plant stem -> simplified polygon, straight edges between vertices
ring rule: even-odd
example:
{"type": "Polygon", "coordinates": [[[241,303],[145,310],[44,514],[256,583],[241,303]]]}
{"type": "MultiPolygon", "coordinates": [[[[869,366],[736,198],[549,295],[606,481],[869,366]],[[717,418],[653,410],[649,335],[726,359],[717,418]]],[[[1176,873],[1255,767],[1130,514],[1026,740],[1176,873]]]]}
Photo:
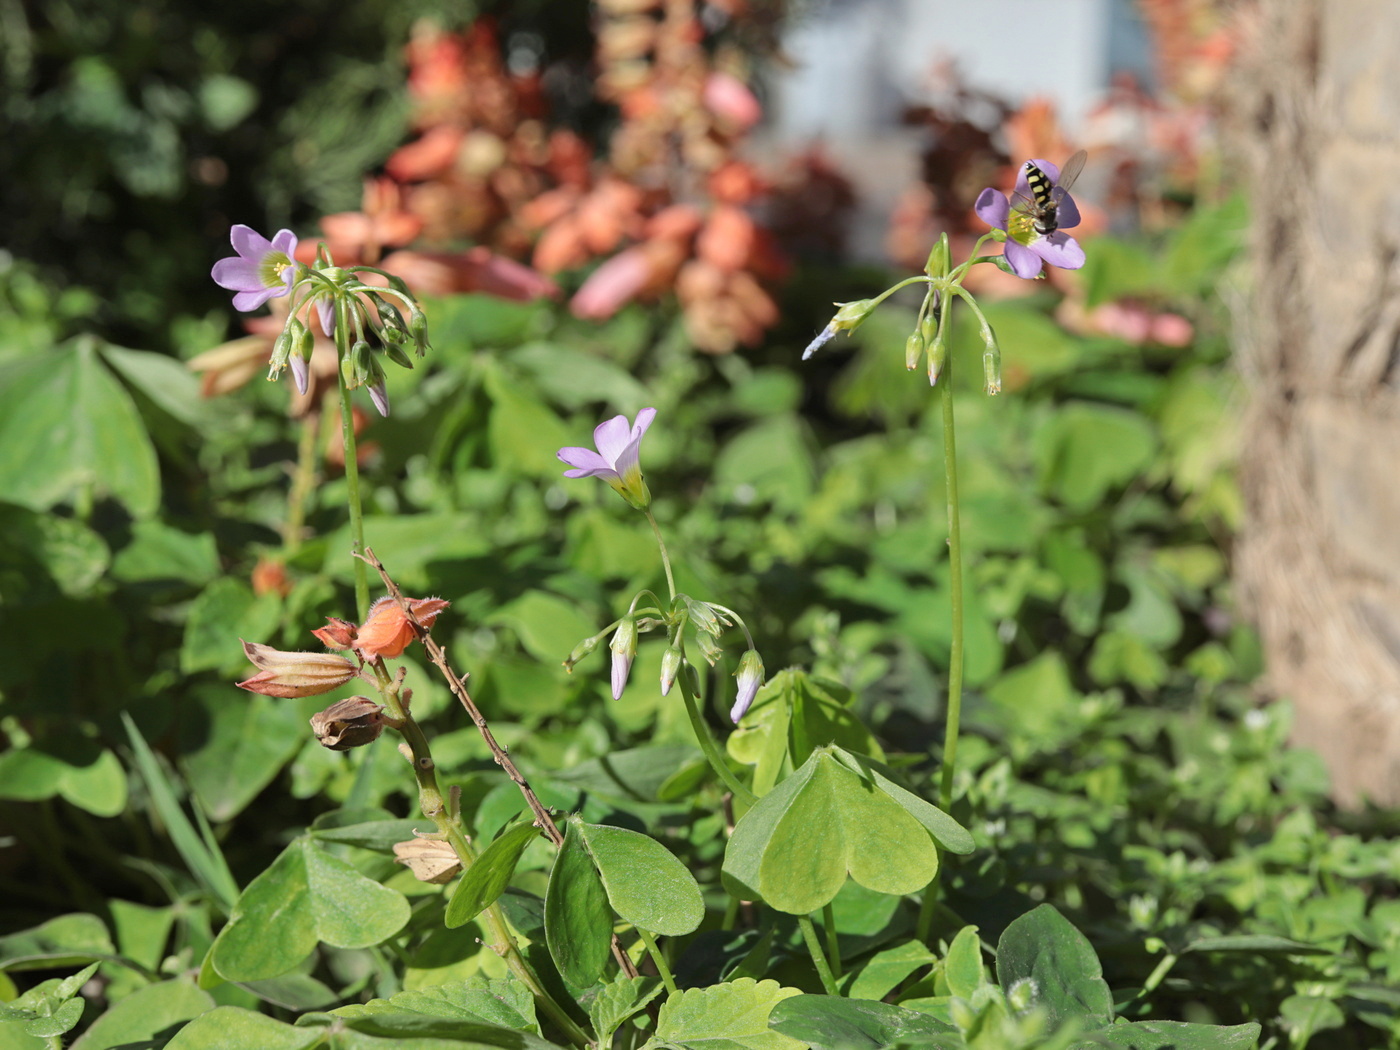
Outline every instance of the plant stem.
{"type": "Polygon", "coordinates": [[[683,665],[677,680],[692,728],[703,753],[716,773],[736,798],[746,806],[752,806],[757,800],[757,796],[737,779],[719,750],[700,712],[694,696],[691,691],[686,669],[683,665]]]}
{"type": "Polygon", "coordinates": [[[823,909],[822,918],[827,940],[827,952],[834,977],[838,979],[842,976],[841,957],[832,904],[828,903],[823,909]]]}
{"type": "MultiPolygon", "coordinates": [[[[389,675],[380,657],[371,664],[390,715],[400,723],[399,729],[407,745],[419,791],[420,809],[424,816],[432,820],[438,831],[452,847],[465,870],[476,860],[476,853],[466,835],[456,803],[449,804],[441,792],[426,736],[400,697],[401,675],[397,681],[389,675]]],[[[484,911],[489,948],[504,960],[509,969],[525,984],[541,1008],[561,1029],[576,1046],[586,1047],[589,1041],[587,1036],[552,997],[528,965],[511,933],[499,903],[494,903],[484,911]]]]}
{"type": "Polygon", "coordinates": [[[657,969],[663,984],[668,993],[674,994],[677,990],[673,976],[651,933],[640,927],[634,927],[645,945],[646,949],[657,969]]]}
{"type": "Polygon", "coordinates": [[[828,961],[822,950],[814,925],[809,915],[798,915],[797,919],[798,925],[826,994],[836,996],[839,992],[828,961]]]}
{"type": "Polygon", "coordinates": [[[659,527],[651,510],[647,508],[644,512],[653,530],[658,545],[666,576],[669,593],[669,597],[673,602],[677,594],[675,585],[672,568],[667,549],[659,527]]]}
{"type": "Polygon", "coordinates": [[[358,557],[365,550],[362,506],[359,479],[357,452],[350,391],[344,380],[344,364],[349,355],[350,320],[348,304],[342,295],[336,298],[336,342],[343,442],[349,514],[351,529],[356,601],[359,619],[363,622],[369,610],[367,565],[358,557]]]}
{"type": "Polygon", "coordinates": [[[951,805],[960,722],[964,655],[964,624],[963,567],[960,526],[952,379],[952,363],[950,358],[947,372],[941,384],[945,482],[946,487],[952,623],[944,750],[939,804],[946,812],[951,805]]]}

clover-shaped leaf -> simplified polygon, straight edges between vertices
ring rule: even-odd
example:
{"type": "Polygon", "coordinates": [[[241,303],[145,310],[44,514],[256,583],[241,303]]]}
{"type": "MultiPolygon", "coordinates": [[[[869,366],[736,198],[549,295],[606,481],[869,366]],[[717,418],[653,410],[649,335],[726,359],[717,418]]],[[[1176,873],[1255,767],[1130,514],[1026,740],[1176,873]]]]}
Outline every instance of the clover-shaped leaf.
{"type": "Polygon", "coordinates": [[[806,914],[831,902],[849,874],[858,884],[878,892],[900,895],[917,891],[929,883],[937,872],[938,856],[930,831],[873,776],[863,776],[836,758],[837,749],[826,747],[816,750],[804,765],[770,791],[740,820],[727,847],[722,875],[727,890],[743,899],[761,899],[778,910],[794,914],[806,914]]]}
{"type": "Polygon", "coordinates": [[[215,971],[227,981],[253,981],[276,977],[292,970],[322,942],[341,948],[358,948],[378,944],[399,931],[408,921],[410,910],[404,896],[362,875],[351,866],[302,837],[288,846],[276,860],[247,886],[236,902],[229,922],[212,945],[209,959],[215,971]],[[268,930],[276,930],[276,937],[268,937],[268,930]]]}

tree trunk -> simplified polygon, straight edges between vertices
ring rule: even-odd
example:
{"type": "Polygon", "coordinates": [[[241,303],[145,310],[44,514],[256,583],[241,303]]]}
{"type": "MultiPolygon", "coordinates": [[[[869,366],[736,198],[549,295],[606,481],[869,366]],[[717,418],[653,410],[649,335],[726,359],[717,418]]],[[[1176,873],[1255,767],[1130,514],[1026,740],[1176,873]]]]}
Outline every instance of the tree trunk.
{"type": "Polygon", "coordinates": [[[1250,170],[1255,286],[1247,314],[1239,319],[1239,361],[1252,397],[1241,470],[1250,521],[1238,547],[1236,574],[1246,607],[1261,628],[1270,692],[1293,701],[1295,741],[1319,750],[1333,774],[1334,794],[1342,804],[1400,803],[1400,78],[1395,42],[1400,41],[1400,5],[1391,0],[1264,0],[1253,51],[1242,63],[1233,144],[1243,148],[1250,170]]]}

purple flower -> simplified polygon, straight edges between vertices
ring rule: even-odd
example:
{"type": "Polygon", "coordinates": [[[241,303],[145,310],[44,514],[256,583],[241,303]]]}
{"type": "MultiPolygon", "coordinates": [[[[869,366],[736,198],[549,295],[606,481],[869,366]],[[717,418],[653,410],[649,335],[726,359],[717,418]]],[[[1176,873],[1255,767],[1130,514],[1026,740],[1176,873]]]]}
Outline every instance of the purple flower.
{"type": "Polygon", "coordinates": [[[230,237],[236,255],[219,260],[212,268],[211,275],[217,285],[235,292],[232,305],[239,311],[252,311],[272,298],[288,294],[295,280],[297,269],[293,257],[298,240],[290,230],[282,229],[269,241],[250,227],[240,224],[232,227],[230,237]]]}
{"type": "Polygon", "coordinates": [[[623,414],[602,422],[593,432],[597,451],[580,447],[564,447],[557,452],[558,458],[573,468],[564,472],[564,477],[575,478],[593,476],[603,479],[634,507],[644,509],[649,505],[650,495],[643,480],[639,462],[639,444],[656,415],[656,408],[641,409],[631,427],[623,414]]]}
{"type": "MultiPolygon", "coordinates": [[[[1072,196],[1065,192],[1057,203],[1054,231],[1046,235],[1036,229],[1034,216],[1020,207],[1013,209],[1007,196],[989,186],[981,192],[975,204],[976,214],[990,226],[1008,232],[1004,247],[1005,260],[1015,275],[1030,280],[1040,274],[1044,262],[1067,269],[1077,269],[1085,264],[1085,254],[1076,240],[1061,231],[1079,225],[1080,215],[1072,196]]],[[[1024,164],[1017,178],[1016,191],[1018,200],[1033,200],[1024,164]]],[[[1031,162],[1048,176],[1052,184],[1058,182],[1060,169],[1056,164],[1034,158],[1031,162]]]]}

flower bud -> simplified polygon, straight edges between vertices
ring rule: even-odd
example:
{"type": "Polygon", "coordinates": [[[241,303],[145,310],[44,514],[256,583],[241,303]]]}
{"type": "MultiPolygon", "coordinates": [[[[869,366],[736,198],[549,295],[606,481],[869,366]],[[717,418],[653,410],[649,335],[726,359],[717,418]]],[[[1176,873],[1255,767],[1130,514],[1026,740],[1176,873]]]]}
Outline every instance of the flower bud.
{"type": "Polygon", "coordinates": [[[338,702],[311,717],[310,724],[319,743],[328,749],[342,751],[371,743],[381,734],[384,727],[383,706],[363,696],[356,696],[338,702]]]}
{"type": "Polygon", "coordinates": [[[375,382],[373,354],[367,341],[362,339],[355,342],[351,348],[349,358],[352,362],[355,378],[355,386],[375,382]]]}
{"type": "Polygon", "coordinates": [[[615,700],[619,700],[624,690],[637,649],[638,633],[635,621],[631,616],[622,620],[608,645],[613,653],[611,673],[612,694],[615,700]]]}
{"type": "Polygon", "coordinates": [[[1000,393],[1002,387],[999,349],[993,345],[984,352],[983,361],[986,392],[989,396],[994,396],[1000,393]]]}
{"type": "Polygon", "coordinates": [[[852,331],[860,325],[874,310],[878,304],[872,298],[837,304],[839,308],[831,323],[837,330],[852,331]]]}
{"type": "Polygon", "coordinates": [[[696,639],[702,655],[710,665],[714,666],[723,651],[716,638],[710,633],[702,631],[697,633],[696,639]]]}
{"type": "Polygon", "coordinates": [[[601,640],[600,636],[595,635],[578,643],[563,663],[567,672],[572,673],[574,666],[584,658],[596,650],[601,640]]]}
{"type": "Polygon", "coordinates": [[[737,724],[751,705],[764,679],[764,669],[761,658],[756,650],[748,649],[741,659],[736,674],[737,685],[735,702],[730,713],[731,721],[737,724]]]}
{"type": "Polygon", "coordinates": [[[300,395],[306,395],[309,388],[309,371],[306,359],[298,353],[293,353],[289,360],[295,388],[300,395]]]}
{"type": "Polygon", "coordinates": [[[259,673],[237,684],[240,688],[263,695],[281,698],[296,698],[323,694],[341,686],[356,675],[356,666],[344,657],[329,653],[286,652],[264,645],[243,641],[243,648],[249,660],[259,669],[259,673]]]}
{"type": "Polygon", "coordinates": [[[430,348],[428,340],[428,328],[426,316],[419,306],[415,303],[410,313],[409,328],[414,340],[418,355],[422,357],[430,348]]]}
{"type": "Polygon", "coordinates": [[[708,603],[683,596],[687,611],[690,619],[698,631],[717,635],[720,631],[722,625],[729,626],[729,621],[723,617],[708,603]]]}
{"type": "Polygon", "coordinates": [[[674,645],[667,647],[662,658],[660,679],[661,695],[667,696],[683,663],[683,655],[680,649],[674,645]]]}
{"type": "Polygon", "coordinates": [[[414,839],[394,844],[392,848],[397,862],[406,865],[416,879],[427,883],[444,884],[452,880],[462,869],[461,861],[452,847],[441,835],[416,832],[414,839]]]}
{"type": "Polygon", "coordinates": [[[950,251],[948,234],[943,232],[931,250],[925,266],[925,273],[932,277],[946,276],[948,272],[950,263],[950,251]]]}
{"type": "Polygon", "coordinates": [[[369,395],[381,417],[387,418],[390,414],[390,406],[385,378],[381,377],[378,381],[369,386],[369,395]]]}
{"type": "Polygon", "coordinates": [[[946,343],[941,339],[936,339],[929,349],[928,358],[928,374],[930,385],[935,386],[942,373],[946,362],[946,343]]]}
{"type": "Polygon", "coordinates": [[[325,644],[327,648],[335,650],[346,650],[354,647],[357,631],[357,626],[350,622],[334,617],[327,617],[328,624],[321,628],[313,629],[311,633],[325,644]]]}
{"type": "Polygon", "coordinates": [[[911,371],[916,368],[925,350],[925,345],[923,337],[920,332],[915,331],[906,338],[905,357],[906,368],[911,371]]]}
{"type": "Polygon", "coordinates": [[[274,342],[269,363],[268,380],[272,381],[277,379],[288,363],[292,347],[292,337],[288,328],[284,327],[274,342]]]}
{"type": "Polygon", "coordinates": [[[348,389],[353,389],[359,385],[355,372],[354,362],[351,355],[347,354],[340,359],[340,368],[342,383],[348,389]]]}
{"type": "MultiPolygon", "coordinates": [[[[383,348],[385,356],[398,366],[411,370],[414,366],[413,359],[407,354],[399,343],[394,341],[386,341],[383,348]]],[[[386,330],[385,335],[391,330],[386,330]]]]}

